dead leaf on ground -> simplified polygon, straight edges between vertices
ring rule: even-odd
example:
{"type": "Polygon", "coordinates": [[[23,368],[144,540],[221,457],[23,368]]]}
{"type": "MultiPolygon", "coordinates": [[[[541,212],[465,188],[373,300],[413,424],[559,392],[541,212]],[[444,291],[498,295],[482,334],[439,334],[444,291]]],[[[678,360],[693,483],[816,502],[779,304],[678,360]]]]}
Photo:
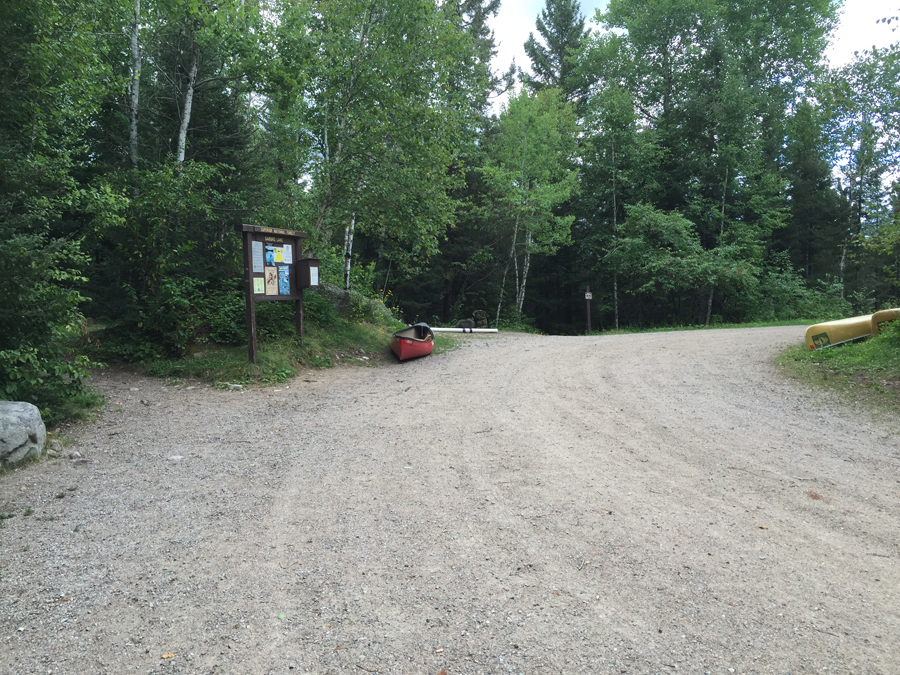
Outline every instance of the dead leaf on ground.
{"type": "Polygon", "coordinates": [[[163,659],[169,659],[174,658],[175,654],[171,652],[166,652],[161,655],[162,660],[163,659]]]}

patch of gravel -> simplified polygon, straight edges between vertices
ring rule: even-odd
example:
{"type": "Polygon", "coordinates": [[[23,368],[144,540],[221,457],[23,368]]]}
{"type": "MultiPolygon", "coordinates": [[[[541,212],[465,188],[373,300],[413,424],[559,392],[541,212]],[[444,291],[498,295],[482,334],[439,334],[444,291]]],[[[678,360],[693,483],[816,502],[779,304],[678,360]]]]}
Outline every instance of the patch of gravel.
{"type": "Polygon", "coordinates": [[[121,372],[99,373],[95,383],[109,401],[98,421],[67,430],[77,441],[59,457],[24,467],[0,479],[0,513],[16,515],[0,523],[0,673],[398,673],[402,674],[523,673],[896,673],[900,658],[900,448],[894,428],[782,378],[771,362],[776,352],[802,339],[802,327],[590,337],[468,336],[462,349],[409,363],[305,372],[284,387],[222,391],[204,386],[177,386],[121,372]]]}

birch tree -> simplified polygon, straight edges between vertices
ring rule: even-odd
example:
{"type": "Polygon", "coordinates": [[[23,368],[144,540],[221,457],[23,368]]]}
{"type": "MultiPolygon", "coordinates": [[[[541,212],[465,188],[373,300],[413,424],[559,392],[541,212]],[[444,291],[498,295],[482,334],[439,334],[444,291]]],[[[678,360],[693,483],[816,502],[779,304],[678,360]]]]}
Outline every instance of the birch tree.
{"type": "Polygon", "coordinates": [[[501,114],[496,136],[487,150],[489,160],[483,171],[486,183],[495,191],[498,210],[495,216],[509,232],[509,248],[502,278],[495,319],[499,321],[507,279],[511,267],[514,275],[515,309],[522,313],[532,254],[553,255],[561,245],[570,242],[570,228],[575,216],[557,216],[554,209],[574,195],[577,184],[577,173],[574,165],[576,125],[572,105],[562,102],[559,90],[547,89],[532,94],[524,90],[505,107],[501,114]]]}
{"type": "MultiPolygon", "coordinates": [[[[452,220],[454,205],[447,192],[455,179],[448,170],[467,142],[465,130],[476,110],[469,94],[480,73],[467,65],[473,62],[473,42],[452,18],[459,16],[453,7],[443,11],[433,0],[374,0],[313,0],[303,4],[284,3],[277,35],[277,87],[272,90],[275,123],[292,128],[298,147],[291,170],[297,184],[304,184],[296,198],[305,203],[317,246],[329,245],[337,223],[354,221],[356,233],[378,237],[394,260],[435,254],[440,239],[452,220]],[[302,64],[306,76],[294,77],[291,64],[302,64]]],[[[344,228],[344,246],[349,247],[350,228],[344,228]]]]}

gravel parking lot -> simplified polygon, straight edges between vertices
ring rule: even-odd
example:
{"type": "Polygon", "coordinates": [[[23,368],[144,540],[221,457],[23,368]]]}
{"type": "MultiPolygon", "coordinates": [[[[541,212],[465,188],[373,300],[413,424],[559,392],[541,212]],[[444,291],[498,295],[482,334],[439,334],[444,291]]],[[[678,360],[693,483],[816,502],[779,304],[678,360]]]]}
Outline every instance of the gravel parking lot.
{"type": "Polygon", "coordinates": [[[99,372],[95,383],[108,399],[98,420],[65,430],[75,441],[63,454],[0,477],[0,532],[0,673],[303,673],[455,675],[466,673],[900,673],[900,446],[896,428],[818,393],[808,393],[776,371],[774,355],[802,339],[802,326],[589,337],[519,335],[468,336],[459,350],[410,362],[307,371],[283,387],[223,391],[195,382],[176,385],[117,371],[99,372]]]}

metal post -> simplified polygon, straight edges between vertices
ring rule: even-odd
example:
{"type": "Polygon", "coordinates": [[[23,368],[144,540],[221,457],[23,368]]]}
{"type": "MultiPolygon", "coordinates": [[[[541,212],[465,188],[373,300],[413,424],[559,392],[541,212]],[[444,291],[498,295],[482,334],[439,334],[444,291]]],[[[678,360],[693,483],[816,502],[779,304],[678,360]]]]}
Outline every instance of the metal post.
{"type": "Polygon", "coordinates": [[[590,291],[589,285],[586,285],[585,295],[586,303],[587,332],[589,336],[591,333],[591,312],[590,303],[592,295],[590,291]]]}

